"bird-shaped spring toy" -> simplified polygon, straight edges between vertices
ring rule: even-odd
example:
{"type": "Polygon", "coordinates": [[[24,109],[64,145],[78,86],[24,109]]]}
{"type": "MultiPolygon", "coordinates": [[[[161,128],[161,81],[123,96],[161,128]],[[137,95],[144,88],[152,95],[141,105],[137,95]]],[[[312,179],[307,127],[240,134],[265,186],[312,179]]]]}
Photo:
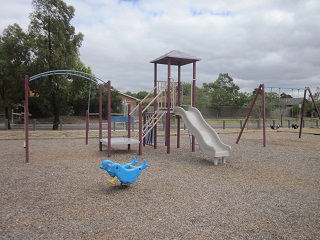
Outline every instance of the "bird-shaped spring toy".
{"type": "Polygon", "coordinates": [[[132,159],[132,161],[123,165],[119,164],[120,163],[115,163],[110,160],[103,160],[101,166],[100,164],[100,168],[106,170],[108,173],[112,178],[111,180],[108,180],[110,183],[115,184],[115,180],[118,179],[121,183],[122,186],[134,183],[137,179],[138,177],[145,168],[149,166],[150,165],[146,163],[146,160],[143,160],[142,165],[138,166],[135,166],[138,162],[135,156],[132,159]]]}

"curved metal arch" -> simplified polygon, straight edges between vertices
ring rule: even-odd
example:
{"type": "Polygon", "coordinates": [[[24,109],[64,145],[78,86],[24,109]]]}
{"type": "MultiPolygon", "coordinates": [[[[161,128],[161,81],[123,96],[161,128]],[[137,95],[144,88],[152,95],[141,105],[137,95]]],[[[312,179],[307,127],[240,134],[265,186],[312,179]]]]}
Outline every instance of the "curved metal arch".
{"type": "Polygon", "coordinates": [[[29,78],[29,81],[32,81],[39,78],[51,75],[67,75],[76,76],[87,79],[87,80],[92,81],[96,83],[100,82],[105,83],[107,83],[106,82],[88,73],[83,72],[75,70],[51,70],[53,71],[49,71],[34,75],[29,78]]]}

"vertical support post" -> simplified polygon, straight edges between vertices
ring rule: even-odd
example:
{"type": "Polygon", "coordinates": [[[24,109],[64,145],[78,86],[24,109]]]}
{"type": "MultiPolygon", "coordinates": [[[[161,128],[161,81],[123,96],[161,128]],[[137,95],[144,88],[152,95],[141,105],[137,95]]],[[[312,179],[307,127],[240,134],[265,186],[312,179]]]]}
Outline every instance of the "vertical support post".
{"type": "MultiPolygon", "coordinates": [[[[154,96],[157,96],[159,89],[157,89],[157,63],[154,63],[154,96]]],[[[157,147],[157,123],[154,127],[154,149],[158,148],[157,147]]],[[[158,100],[157,98],[154,102],[154,112],[155,114],[158,110],[158,100]]]]}
{"type": "MultiPolygon", "coordinates": [[[[178,106],[180,107],[181,103],[181,66],[179,63],[178,68],[178,84],[177,105],[178,106]]],[[[180,128],[181,118],[178,114],[176,117],[177,117],[177,148],[180,148],[180,128]]]]}
{"type": "Polygon", "coordinates": [[[143,128],[142,130],[143,126],[142,124],[143,122],[142,108],[142,104],[139,104],[139,155],[142,155],[142,151],[143,139],[143,128]]]}
{"type": "Polygon", "coordinates": [[[29,123],[29,76],[27,75],[25,75],[25,94],[24,111],[24,116],[25,140],[24,144],[26,157],[26,163],[30,162],[29,161],[29,131],[28,127],[29,123]]]}
{"type": "Polygon", "coordinates": [[[102,151],[102,142],[100,142],[100,139],[102,139],[102,84],[99,84],[99,150],[102,151]]]}
{"type": "MultiPolygon", "coordinates": [[[[196,61],[194,61],[193,64],[193,72],[192,89],[192,107],[195,107],[196,105],[196,61]]],[[[191,141],[192,139],[192,152],[196,151],[195,150],[195,138],[192,134],[191,141]]]]}
{"type": "Polygon", "coordinates": [[[89,125],[89,112],[90,111],[86,110],[86,145],[88,145],[88,139],[89,125]]]}
{"type": "Polygon", "coordinates": [[[299,133],[299,138],[301,138],[302,131],[303,125],[304,112],[306,99],[306,94],[307,90],[305,88],[304,93],[304,97],[302,105],[301,114],[300,124],[299,133]]]}
{"type": "MultiPolygon", "coordinates": [[[[131,106],[132,105],[128,104],[128,109],[127,107],[128,112],[127,117],[128,119],[127,124],[128,138],[131,138],[131,118],[130,114],[131,110],[131,106]]],[[[128,150],[132,149],[131,148],[131,146],[129,143],[128,145],[128,150]]]]}
{"type": "Polygon", "coordinates": [[[108,104],[107,115],[108,113],[107,119],[108,117],[108,157],[111,157],[111,82],[110,79],[107,83],[107,89],[108,97],[107,95],[108,104]]]}
{"type": "Polygon", "coordinates": [[[265,91],[265,87],[263,83],[262,86],[262,104],[263,114],[262,112],[263,116],[263,147],[266,147],[266,104],[265,91]]]}
{"type": "Polygon", "coordinates": [[[171,93],[171,60],[172,59],[168,58],[168,74],[167,91],[167,105],[166,122],[166,140],[167,152],[169,155],[170,151],[170,111],[171,93]]]}
{"type": "Polygon", "coordinates": [[[313,104],[316,111],[318,115],[319,120],[320,118],[320,112],[318,107],[312,94],[310,88],[307,88],[311,99],[312,99],[313,104]]]}
{"type": "MultiPolygon", "coordinates": [[[[251,106],[249,110],[249,112],[248,112],[243,125],[242,124],[241,130],[237,139],[236,144],[238,144],[244,129],[251,114],[256,101],[258,96],[259,95],[261,90],[262,84],[260,84],[258,89],[257,90],[254,98],[252,102],[251,106]]],[[[241,123],[240,124],[241,126],[241,123]]]]}
{"type": "Polygon", "coordinates": [[[60,117],[59,120],[60,131],[62,131],[62,119],[60,117]]]}

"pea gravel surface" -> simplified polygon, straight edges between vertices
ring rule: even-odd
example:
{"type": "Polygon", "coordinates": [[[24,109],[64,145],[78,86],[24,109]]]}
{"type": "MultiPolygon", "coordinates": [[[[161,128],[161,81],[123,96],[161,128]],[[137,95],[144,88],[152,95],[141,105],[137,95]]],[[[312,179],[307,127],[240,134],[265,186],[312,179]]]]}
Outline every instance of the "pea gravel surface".
{"type": "Polygon", "coordinates": [[[299,139],[296,133],[269,131],[267,135],[267,147],[262,147],[262,132],[243,133],[239,144],[234,144],[239,133],[219,133],[221,140],[232,147],[231,156],[227,158],[227,163],[216,165],[197,147],[195,152],[191,152],[188,136],[182,136],[180,149],[176,148],[174,135],[171,140],[171,153],[167,154],[164,144],[159,144],[157,150],[149,146],[143,148],[143,155],[138,156],[138,145],[132,145],[129,152],[124,145],[113,146],[111,160],[123,164],[131,161],[131,157],[136,155],[140,164],[144,158],[151,165],[144,170],[136,182],[128,187],[122,188],[118,181],[115,186],[106,181],[110,176],[99,167],[103,159],[108,159],[105,147],[99,152],[97,138],[90,138],[88,146],[81,138],[38,138],[30,140],[30,163],[26,164],[23,140],[0,140],[0,239],[166,239],[320,239],[320,135],[305,134],[299,139]]]}

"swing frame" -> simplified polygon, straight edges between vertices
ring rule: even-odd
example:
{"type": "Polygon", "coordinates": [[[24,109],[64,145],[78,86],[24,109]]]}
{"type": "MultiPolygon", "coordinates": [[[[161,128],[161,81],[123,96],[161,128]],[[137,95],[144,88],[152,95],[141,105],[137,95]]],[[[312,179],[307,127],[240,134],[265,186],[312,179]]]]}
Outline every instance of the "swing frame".
{"type": "Polygon", "coordinates": [[[266,147],[266,101],[265,88],[279,88],[283,89],[287,88],[291,89],[304,90],[304,96],[302,104],[300,120],[299,137],[300,138],[301,138],[303,121],[306,98],[307,91],[308,91],[313,103],[313,105],[318,115],[319,120],[320,118],[320,112],[317,106],[310,89],[309,87],[301,88],[288,87],[278,86],[265,86],[264,84],[260,84],[257,90],[254,98],[245,120],[238,137],[236,143],[237,145],[239,142],[242,134],[250,116],[252,112],[254,106],[256,102],[259,95],[260,94],[262,94],[262,108],[263,128],[263,147],[266,147]]]}

